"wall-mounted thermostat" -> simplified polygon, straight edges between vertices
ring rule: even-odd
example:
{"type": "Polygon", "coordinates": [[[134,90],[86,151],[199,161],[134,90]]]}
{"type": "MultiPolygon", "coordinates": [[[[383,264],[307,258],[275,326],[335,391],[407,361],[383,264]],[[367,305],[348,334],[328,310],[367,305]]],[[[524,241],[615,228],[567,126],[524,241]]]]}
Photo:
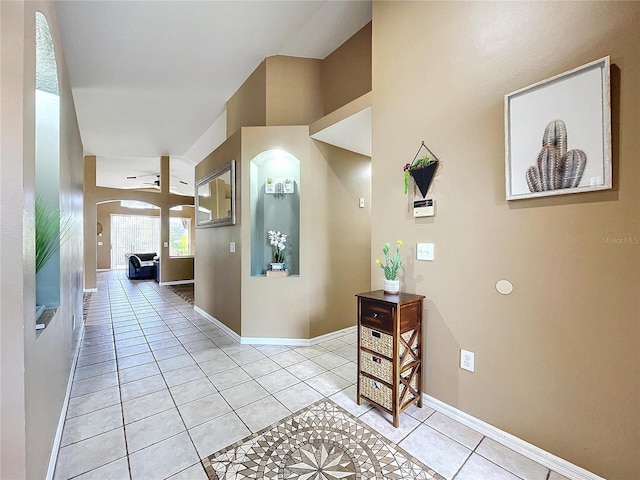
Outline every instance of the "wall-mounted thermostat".
{"type": "Polygon", "coordinates": [[[425,200],[414,201],[414,217],[423,217],[434,216],[435,211],[434,200],[432,199],[423,199],[425,200]]]}

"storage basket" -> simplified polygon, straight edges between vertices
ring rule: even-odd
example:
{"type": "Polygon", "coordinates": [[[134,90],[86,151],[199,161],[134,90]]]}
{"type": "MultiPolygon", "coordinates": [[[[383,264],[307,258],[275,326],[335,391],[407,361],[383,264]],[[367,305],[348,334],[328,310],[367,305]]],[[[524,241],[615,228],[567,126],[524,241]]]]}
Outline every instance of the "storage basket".
{"type": "Polygon", "coordinates": [[[393,377],[393,363],[385,358],[383,357],[360,350],[360,367],[362,371],[378,378],[388,383],[392,383],[393,377]]]}
{"type": "Polygon", "coordinates": [[[361,346],[375,352],[392,359],[393,351],[393,336],[369,328],[361,325],[360,338],[361,346]]]}
{"type": "Polygon", "coordinates": [[[389,410],[392,410],[392,389],[381,382],[362,375],[360,377],[360,394],[365,397],[366,397],[379,405],[389,410]]]}

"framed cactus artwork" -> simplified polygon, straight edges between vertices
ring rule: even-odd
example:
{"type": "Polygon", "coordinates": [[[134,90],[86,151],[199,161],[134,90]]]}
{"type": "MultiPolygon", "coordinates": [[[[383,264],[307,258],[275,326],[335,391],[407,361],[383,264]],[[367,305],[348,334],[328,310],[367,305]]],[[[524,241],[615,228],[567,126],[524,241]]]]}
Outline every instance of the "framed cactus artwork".
{"type": "Polygon", "coordinates": [[[505,121],[506,199],[512,200],[608,189],[612,188],[610,92],[610,59],[609,56],[505,95],[505,121]]]}

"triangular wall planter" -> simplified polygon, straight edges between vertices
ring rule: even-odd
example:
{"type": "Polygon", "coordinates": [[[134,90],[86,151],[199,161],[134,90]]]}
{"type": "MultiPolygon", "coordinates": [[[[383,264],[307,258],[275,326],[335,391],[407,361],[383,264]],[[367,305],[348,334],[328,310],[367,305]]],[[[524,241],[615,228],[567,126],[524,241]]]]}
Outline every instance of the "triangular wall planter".
{"type": "Polygon", "coordinates": [[[420,169],[414,169],[410,171],[410,172],[424,199],[431,184],[439,163],[437,161],[425,167],[420,169]]]}

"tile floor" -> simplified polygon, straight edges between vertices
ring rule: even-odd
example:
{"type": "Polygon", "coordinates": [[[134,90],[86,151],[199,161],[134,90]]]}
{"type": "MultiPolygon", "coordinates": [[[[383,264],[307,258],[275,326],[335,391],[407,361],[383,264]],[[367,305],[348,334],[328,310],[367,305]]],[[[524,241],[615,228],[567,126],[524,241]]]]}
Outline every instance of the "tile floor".
{"type": "Polygon", "coordinates": [[[356,333],[350,334],[310,347],[241,345],[195,311],[190,305],[169,289],[150,281],[129,281],[122,271],[98,273],[98,293],[92,293],[55,472],[54,479],[206,479],[200,459],[327,396],[447,478],[456,480],[487,479],[559,480],[565,478],[432,409],[413,407],[402,415],[400,429],[393,428],[386,415],[355,403],[356,357],[356,333]]]}

